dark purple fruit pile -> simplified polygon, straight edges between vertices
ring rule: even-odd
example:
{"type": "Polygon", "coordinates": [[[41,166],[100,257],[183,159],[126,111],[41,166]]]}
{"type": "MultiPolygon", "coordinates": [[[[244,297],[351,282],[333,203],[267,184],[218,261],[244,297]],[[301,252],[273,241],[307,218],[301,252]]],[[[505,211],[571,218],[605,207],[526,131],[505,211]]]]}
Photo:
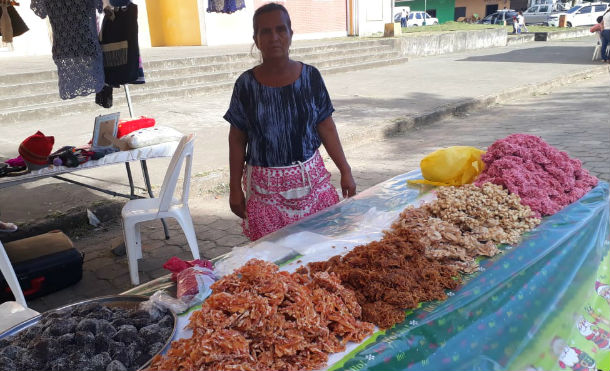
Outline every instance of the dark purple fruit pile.
{"type": "Polygon", "coordinates": [[[135,370],[141,367],[154,355],[161,350],[172,333],[174,319],[169,312],[151,311],[105,306],[99,303],[86,303],[63,311],[44,314],[39,322],[13,336],[0,339],[0,371],[11,370],[79,370],[87,371],[98,370],[114,371],[123,370],[135,370]]]}

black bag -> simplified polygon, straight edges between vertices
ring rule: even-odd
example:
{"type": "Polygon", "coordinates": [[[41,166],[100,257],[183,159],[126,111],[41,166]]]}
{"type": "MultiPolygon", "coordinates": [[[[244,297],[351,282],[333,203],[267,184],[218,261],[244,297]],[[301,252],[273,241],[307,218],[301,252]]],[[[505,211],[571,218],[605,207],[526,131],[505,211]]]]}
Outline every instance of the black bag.
{"type": "MultiPolygon", "coordinates": [[[[26,299],[33,299],[61,289],[76,283],[82,279],[83,254],[74,248],[70,238],[60,231],[53,231],[41,235],[11,242],[4,245],[26,299]]],[[[15,300],[5,279],[0,275],[0,302],[15,300]]]]}

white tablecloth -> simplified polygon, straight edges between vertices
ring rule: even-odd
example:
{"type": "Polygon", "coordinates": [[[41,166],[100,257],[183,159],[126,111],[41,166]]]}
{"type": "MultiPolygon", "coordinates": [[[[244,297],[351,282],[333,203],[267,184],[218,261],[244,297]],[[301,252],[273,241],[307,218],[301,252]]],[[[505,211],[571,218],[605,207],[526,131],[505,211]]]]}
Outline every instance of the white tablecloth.
{"type": "Polygon", "coordinates": [[[179,142],[175,141],[140,148],[127,151],[121,151],[109,154],[98,160],[90,160],[76,167],[54,166],[54,165],[19,176],[13,177],[4,177],[0,178],[0,188],[4,188],[17,185],[19,184],[57,175],[98,167],[140,160],[145,160],[153,158],[168,157],[172,156],[179,142]]]}

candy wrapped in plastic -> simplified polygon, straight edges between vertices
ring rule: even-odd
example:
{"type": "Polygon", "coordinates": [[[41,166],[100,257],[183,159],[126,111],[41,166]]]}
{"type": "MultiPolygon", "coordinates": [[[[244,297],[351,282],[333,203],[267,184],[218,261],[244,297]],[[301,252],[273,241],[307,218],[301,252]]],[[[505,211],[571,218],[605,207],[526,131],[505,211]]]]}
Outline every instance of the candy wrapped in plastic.
{"type": "Polygon", "coordinates": [[[194,266],[180,271],[177,275],[177,297],[187,303],[191,306],[201,302],[212,293],[210,286],[217,280],[212,270],[208,268],[199,266],[194,266]]]}
{"type": "Polygon", "coordinates": [[[189,309],[189,304],[181,299],[176,298],[171,295],[163,290],[159,290],[150,296],[149,300],[140,304],[140,309],[146,310],[150,313],[161,310],[166,309],[178,314],[182,313],[189,309]]]}

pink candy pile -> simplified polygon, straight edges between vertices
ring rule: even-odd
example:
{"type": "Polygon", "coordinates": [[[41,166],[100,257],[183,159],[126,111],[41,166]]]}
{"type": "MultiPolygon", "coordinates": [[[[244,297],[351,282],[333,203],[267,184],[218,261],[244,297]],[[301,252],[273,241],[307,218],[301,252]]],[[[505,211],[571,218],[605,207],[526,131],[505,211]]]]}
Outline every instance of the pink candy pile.
{"type": "Polygon", "coordinates": [[[479,185],[488,182],[504,186],[510,193],[519,194],[522,204],[527,205],[539,216],[553,215],[567,205],[579,199],[598,183],[598,179],[582,168],[582,164],[580,160],[570,158],[567,153],[554,148],[537,136],[522,134],[513,134],[505,138],[498,140],[491,145],[481,159],[486,165],[485,170],[480,174],[475,183],[479,185]]]}

